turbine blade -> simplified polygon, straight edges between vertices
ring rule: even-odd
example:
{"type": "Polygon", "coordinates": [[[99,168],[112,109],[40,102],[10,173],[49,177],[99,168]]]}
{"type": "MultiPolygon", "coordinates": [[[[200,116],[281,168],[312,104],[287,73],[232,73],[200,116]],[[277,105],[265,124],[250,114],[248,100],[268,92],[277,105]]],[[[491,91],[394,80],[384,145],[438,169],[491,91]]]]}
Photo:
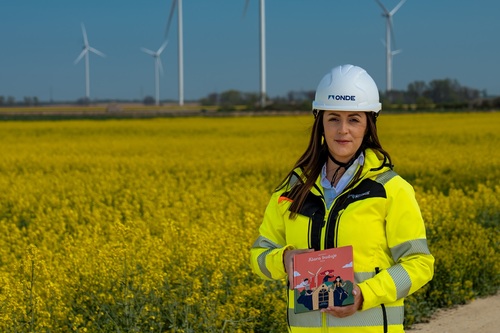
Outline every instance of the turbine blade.
{"type": "Polygon", "coordinates": [[[391,16],[395,14],[399,9],[406,1],[407,0],[401,0],[403,1],[399,1],[401,2],[389,13],[391,16]]]}
{"type": "Polygon", "coordinates": [[[86,30],[84,25],[82,21],[81,25],[84,42],[84,44],[87,48],[88,44],[88,40],[86,30]]]}
{"type": "Polygon", "coordinates": [[[154,56],[157,54],[154,51],[147,49],[143,47],[141,47],[141,50],[146,53],[152,56],[154,56]]]}
{"type": "Polygon", "coordinates": [[[177,4],[177,0],[172,0],[172,3],[170,11],[169,16],[167,23],[167,25],[165,33],[165,37],[168,37],[168,35],[170,28],[173,15],[175,8],[177,4]]]}
{"type": "Polygon", "coordinates": [[[83,57],[88,50],[85,48],[76,59],[75,58],[74,64],[78,63],[83,57]]]}
{"type": "Polygon", "coordinates": [[[403,51],[400,49],[398,50],[392,51],[391,54],[394,55],[401,53],[403,51]]]}
{"type": "Polygon", "coordinates": [[[389,19],[389,23],[391,39],[393,42],[394,48],[396,48],[396,41],[394,33],[393,23],[392,21],[392,17],[387,18],[389,19]]]}
{"type": "Polygon", "coordinates": [[[161,46],[156,53],[159,55],[161,54],[167,45],[168,44],[168,40],[166,40],[161,46]]]}
{"type": "Polygon", "coordinates": [[[106,57],[106,55],[96,49],[92,47],[87,48],[90,49],[88,50],[102,57],[106,57]]]}
{"type": "Polygon", "coordinates": [[[389,11],[386,8],[382,3],[380,0],[376,0],[376,1],[382,9],[384,11],[385,15],[389,15],[389,11]]]}
{"type": "Polygon", "coordinates": [[[249,0],[246,0],[245,2],[245,6],[243,12],[242,18],[244,18],[246,15],[246,13],[248,9],[249,4],[249,0]]]}

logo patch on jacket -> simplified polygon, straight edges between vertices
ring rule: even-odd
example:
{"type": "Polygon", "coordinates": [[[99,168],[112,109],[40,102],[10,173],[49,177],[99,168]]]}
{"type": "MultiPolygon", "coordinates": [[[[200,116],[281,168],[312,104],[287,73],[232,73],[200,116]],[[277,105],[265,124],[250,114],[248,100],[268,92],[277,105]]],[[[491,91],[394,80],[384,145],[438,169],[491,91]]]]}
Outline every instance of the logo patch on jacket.
{"type": "Polygon", "coordinates": [[[368,196],[370,195],[370,191],[366,191],[366,192],[358,194],[350,194],[349,193],[348,198],[355,199],[359,199],[359,198],[364,196],[368,196]]]}

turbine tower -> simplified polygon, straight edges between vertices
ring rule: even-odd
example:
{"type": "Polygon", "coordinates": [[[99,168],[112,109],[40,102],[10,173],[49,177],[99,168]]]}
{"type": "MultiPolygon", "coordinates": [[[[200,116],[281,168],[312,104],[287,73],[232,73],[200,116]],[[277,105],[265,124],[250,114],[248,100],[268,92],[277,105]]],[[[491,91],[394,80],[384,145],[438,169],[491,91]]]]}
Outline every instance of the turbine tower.
{"type": "Polygon", "coordinates": [[[84,24],[82,22],[81,25],[84,43],[82,52],[80,54],[76,59],[74,62],[74,64],[78,63],[84,56],[85,58],[85,68],[86,90],[86,95],[85,95],[87,100],[90,101],[90,90],[89,67],[89,52],[92,52],[102,57],[106,56],[101,52],[94,48],[90,46],[88,40],[84,24]]]}
{"type": "Polygon", "coordinates": [[[155,93],[156,91],[155,98],[156,104],[158,107],[159,103],[159,84],[160,86],[159,79],[160,73],[163,74],[163,69],[160,57],[163,51],[167,45],[169,41],[165,41],[156,52],[142,47],[141,50],[146,53],[150,55],[154,58],[155,66],[155,93]]]}
{"type": "Polygon", "coordinates": [[[172,0],[172,3],[168,20],[165,35],[168,39],[168,34],[170,27],[171,21],[176,7],[177,7],[178,27],[178,69],[179,91],[179,105],[182,106],[184,105],[184,86],[183,51],[183,37],[182,4],[182,0],[172,0]]]}
{"type": "Polygon", "coordinates": [[[392,51],[391,46],[391,40],[394,40],[394,36],[392,20],[393,16],[406,1],[407,0],[401,0],[397,6],[389,12],[380,0],[375,0],[380,6],[382,8],[383,12],[382,16],[386,18],[386,39],[385,43],[386,51],[386,94],[392,90],[392,57],[397,54],[401,52],[401,50],[392,51]]]}
{"type": "MultiPolygon", "coordinates": [[[[265,30],[265,0],[260,0],[259,18],[260,20],[260,103],[261,107],[265,107],[267,94],[266,91],[266,58],[265,39],[266,35],[265,30]]],[[[246,0],[244,14],[244,16],[248,7],[249,1],[250,0],[246,0]]]]}

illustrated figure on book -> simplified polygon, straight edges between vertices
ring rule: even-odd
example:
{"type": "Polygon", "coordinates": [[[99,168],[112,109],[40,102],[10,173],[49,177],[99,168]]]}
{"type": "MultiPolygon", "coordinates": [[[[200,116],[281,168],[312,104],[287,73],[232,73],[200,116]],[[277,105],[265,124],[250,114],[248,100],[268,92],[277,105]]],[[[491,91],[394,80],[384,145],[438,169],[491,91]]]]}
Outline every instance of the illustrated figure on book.
{"type": "Polygon", "coordinates": [[[345,300],[349,297],[349,293],[343,288],[346,286],[346,283],[343,283],[341,276],[337,276],[335,280],[334,289],[334,305],[336,306],[340,306],[344,305],[344,300],[345,300]]]}
{"type": "Polygon", "coordinates": [[[324,272],[325,277],[324,275],[323,282],[326,283],[324,282],[329,282],[330,278],[335,278],[334,273],[333,275],[333,271],[331,272],[327,270],[327,271],[324,272]]]}
{"type": "MultiPolygon", "coordinates": [[[[362,67],[342,64],[328,71],[318,84],[312,106],[313,116],[311,133],[306,149],[274,191],[266,208],[257,238],[250,250],[252,270],[262,278],[274,280],[288,279],[288,313],[283,316],[291,333],[328,332],[342,333],[355,332],[403,332],[404,298],[421,288],[432,279],[434,272],[434,259],[427,245],[425,225],[412,186],[395,171],[389,153],[382,147],[377,130],[377,120],[382,108],[376,83],[362,67]],[[345,272],[338,266],[331,266],[333,254],[325,255],[325,263],[314,257],[326,251],[338,251],[349,247],[352,253],[351,272],[345,272]],[[312,259],[304,271],[300,263],[302,255],[312,259]]],[[[334,261],[343,256],[337,253],[334,261]]],[[[306,143],[298,141],[299,146],[306,143]]]]}

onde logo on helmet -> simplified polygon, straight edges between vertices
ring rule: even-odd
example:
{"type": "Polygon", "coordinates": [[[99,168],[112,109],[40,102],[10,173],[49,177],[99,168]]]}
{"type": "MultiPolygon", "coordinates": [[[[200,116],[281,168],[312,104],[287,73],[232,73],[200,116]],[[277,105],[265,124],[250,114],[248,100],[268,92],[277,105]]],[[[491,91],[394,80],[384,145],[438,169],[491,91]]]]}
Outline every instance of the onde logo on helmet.
{"type": "Polygon", "coordinates": [[[335,100],[346,100],[355,101],[356,96],[354,95],[328,95],[328,100],[332,99],[335,100]]]}

